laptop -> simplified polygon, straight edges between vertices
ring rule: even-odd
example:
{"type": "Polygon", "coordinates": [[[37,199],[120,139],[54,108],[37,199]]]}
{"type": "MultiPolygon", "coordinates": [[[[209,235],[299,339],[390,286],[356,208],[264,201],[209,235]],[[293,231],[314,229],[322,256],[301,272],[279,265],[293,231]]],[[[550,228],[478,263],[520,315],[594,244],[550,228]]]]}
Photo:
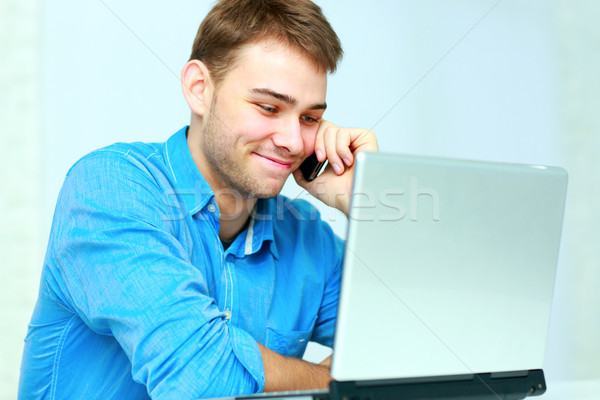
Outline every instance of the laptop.
{"type": "Polygon", "coordinates": [[[327,391],[261,394],[269,398],[337,399],[520,399],[545,392],[546,385],[542,368],[554,286],[566,194],[567,174],[562,168],[362,152],[357,155],[331,373],[334,380],[327,391]]]}

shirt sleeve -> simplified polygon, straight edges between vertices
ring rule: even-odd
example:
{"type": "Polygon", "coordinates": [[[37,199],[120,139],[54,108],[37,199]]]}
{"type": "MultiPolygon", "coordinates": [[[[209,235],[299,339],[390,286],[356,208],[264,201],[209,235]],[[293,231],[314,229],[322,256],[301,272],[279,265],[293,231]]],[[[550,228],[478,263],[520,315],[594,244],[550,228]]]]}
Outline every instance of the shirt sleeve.
{"type": "Polygon", "coordinates": [[[260,350],[250,334],[230,324],[211,298],[205,276],[190,262],[190,257],[173,233],[173,207],[166,204],[164,191],[153,174],[143,163],[119,153],[105,151],[93,153],[78,162],[69,172],[58,200],[48,249],[47,264],[59,283],[67,306],[98,334],[113,335],[131,362],[133,379],[145,385],[152,399],[180,399],[225,396],[263,391],[264,386],[264,371],[260,350]]]}

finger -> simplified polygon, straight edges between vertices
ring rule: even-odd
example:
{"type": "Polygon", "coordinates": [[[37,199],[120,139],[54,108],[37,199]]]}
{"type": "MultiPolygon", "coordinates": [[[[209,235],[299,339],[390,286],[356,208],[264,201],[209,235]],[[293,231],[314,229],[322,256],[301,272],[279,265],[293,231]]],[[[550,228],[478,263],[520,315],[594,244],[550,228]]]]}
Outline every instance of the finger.
{"type": "Polygon", "coordinates": [[[326,153],[324,139],[324,134],[327,128],[331,125],[328,121],[322,120],[320,124],[315,138],[315,142],[314,151],[316,155],[318,160],[322,162],[326,160],[326,153]]]}
{"type": "Polygon", "coordinates": [[[353,153],[357,151],[378,151],[377,139],[374,133],[370,130],[366,130],[362,129],[352,128],[350,131],[350,136],[351,142],[349,147],[353,153]]]}
{"type": "Polygon", "coordinates": [[[353,164],[353,156],[352,152],[350,148],[351,138],[351,133],[348,129],[343,129],[337,134],[336,141],[336,150],[338,155],[346,166],[349,167],[353,164]]]}
{"type": "Polygon", "coordinates": [[[337,128],[338,127],[332,128],[330,127],[325,130],[324,135],[324,139],[325,149],[329,163],[332,167],[337,175],[343,174],[345,168],[342,160],[339,156],[337,150],[337,138],[340,133],[341,129],[337,128]]]}

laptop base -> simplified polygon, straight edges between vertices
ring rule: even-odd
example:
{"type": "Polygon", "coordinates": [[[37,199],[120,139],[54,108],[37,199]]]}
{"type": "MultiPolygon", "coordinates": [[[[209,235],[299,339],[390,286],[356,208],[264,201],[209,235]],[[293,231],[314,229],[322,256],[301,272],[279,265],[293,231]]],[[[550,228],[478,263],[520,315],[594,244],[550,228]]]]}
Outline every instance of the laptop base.
{"type": "Polygon", "coordinates": [[[504,373],[489,373],[436,377],[396,379],[373,381],[331,381],[330,386],[330,400],[418,400],[441,399],[456,400],[460,399],[471,400],[512,400],[523,399],[528,396],[537,396],[543,394],[546,390],[546,385],[542,369],[526,371],[520,371],[504,373]]]}

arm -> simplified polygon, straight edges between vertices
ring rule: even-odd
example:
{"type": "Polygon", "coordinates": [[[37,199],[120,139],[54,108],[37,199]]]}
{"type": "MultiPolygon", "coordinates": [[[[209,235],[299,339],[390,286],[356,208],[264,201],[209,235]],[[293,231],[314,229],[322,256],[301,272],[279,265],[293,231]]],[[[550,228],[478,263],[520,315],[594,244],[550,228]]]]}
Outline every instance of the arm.
{"type": "MultiPolygon", "coordinates": [[[[322,121],[317,132],[314,149],[319,161],[329,160],[329,164],[322,174],[311,182],[306,182],[299,169],[294,172],[294,178],[298,184],[324,203],[341,211],[348,217],[353,179],[353,171],[355,156],[358,151],[378,151],[377,138],[371,130],[352,128],[341,128],[327,121],[322,121]]],[[[294,388],[303,383],[309,384],[316,388],[326,387],[331,378],[329,373],[332,356],[328,357],[318,365],[308,363],[295,359],[291,360],[261,347],[265,369],[265,391],[282,389],[281,384],[288,384],[287,389],[294,388]]],[[[340,262],[328,280],[313,340],[331,346],[333,338],[339,293],[343,250],[343,244],[340,240],[337,246],[340,262]]]]}
{"type": "Polygon", "coordinates": [[[114,336],[131,362],[131,369],[122,371],[124,376],[131,374],[134,380],[145,385],[153,399],[174,399],[188,396],[203,397],[216,397],[260,391],[265,381],[261,355],[255,341],[247,332],[232,325],[215,304],[201,264],[211,262],[207,254],[201,255],[202,261],[192,266],[188,242],[178,240],[177,225],[182,218],[173,197],[157,186],[152,176],[127,156],[116,152],[105,152],[86,157],[71,170],[62,189],[55,216],[47,258],[52,275],[56,277],[65,306],[85,322],[87,326],[98,334],[114,336]]]}
{"type": "Polygon", "coordinates": [[[331,378],[329,370],[330,359],[329,357],[320,364],[315,364],[296,358],[283,356],[259,344],[259,348],[262,356],[265,373],[265,384],[264,391],[298,390],[327,388],[331,378]]]}

